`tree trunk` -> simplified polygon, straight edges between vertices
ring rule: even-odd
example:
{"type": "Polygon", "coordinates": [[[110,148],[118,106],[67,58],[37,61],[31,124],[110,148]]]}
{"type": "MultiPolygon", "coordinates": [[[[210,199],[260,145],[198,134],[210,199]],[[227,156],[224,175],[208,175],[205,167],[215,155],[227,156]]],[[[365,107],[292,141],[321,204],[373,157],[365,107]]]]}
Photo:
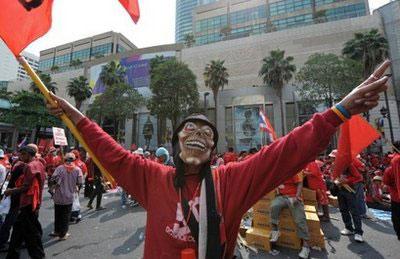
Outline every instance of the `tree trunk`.
{"type": "Polygon", "coordinates": [[[119,142],[119,137],[118,139],[119,131],[119,120],[115,119],[113,120],[114,122],[114,139],[119,142]]]}
{"type": "Polygon", "coordinates": [[[82,104],[82,101],[74,101],[76,102],[76,105],[75,106],[77,110],[78,108],[79,112],[82,104]]]}
{"type": "Polygon", "coordinates": [[[38,128],[41,128],[38,126],[36,126],[32,131],[29,141],[29,143],[35,143],[36,136],[38,131],[38,128]]]}
{"type": "Polygon", "coordinates": [[[286,135],[285,134],[285,127],[284,112],[283,107],[284,109],[282,94],[282,88],[284,87],[280,87],[278,91],[278,95],[280,103],[281,122],[281,128],[282,136],[286,135]]]}
{"type": "Polygon", "coordinates": [[[214,120],[214,124],[217,129],[219,128],[217,128],[217,124],[218,118],[217,120],[218,108],[218,91],[213,91],[214,102],[215,106],[214,115],[215,116],[214,120]]]}

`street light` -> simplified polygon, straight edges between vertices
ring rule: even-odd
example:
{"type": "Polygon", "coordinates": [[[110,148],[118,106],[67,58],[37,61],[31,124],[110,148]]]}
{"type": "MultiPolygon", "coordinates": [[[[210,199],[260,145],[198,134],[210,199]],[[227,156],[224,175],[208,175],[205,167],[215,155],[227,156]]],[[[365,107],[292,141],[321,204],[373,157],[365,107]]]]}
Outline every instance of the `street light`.
{"type": "Polygon", "coordinates": [[[380,110],[380,112],[383,117],[383,118],[387,118],[388,119],[390,132],[391,142],[393,143],[394,140],[393,129],[391,121],[390,112],[388,108],[383,106],[380,110]]]}

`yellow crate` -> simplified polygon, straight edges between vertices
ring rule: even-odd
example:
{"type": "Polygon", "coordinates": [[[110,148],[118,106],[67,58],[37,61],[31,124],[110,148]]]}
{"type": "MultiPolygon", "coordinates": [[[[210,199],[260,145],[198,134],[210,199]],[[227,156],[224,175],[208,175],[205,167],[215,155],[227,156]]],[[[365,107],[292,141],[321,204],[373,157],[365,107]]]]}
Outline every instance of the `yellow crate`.
{"type": "Polygon", "coordinates": [[[252,228],[246,231],[246,240],[248,244],[257,248],[265,251],[269,251],[271,250],[270,241],[270,231],[268,230],[259,229],[255,228],[252,228]]]}

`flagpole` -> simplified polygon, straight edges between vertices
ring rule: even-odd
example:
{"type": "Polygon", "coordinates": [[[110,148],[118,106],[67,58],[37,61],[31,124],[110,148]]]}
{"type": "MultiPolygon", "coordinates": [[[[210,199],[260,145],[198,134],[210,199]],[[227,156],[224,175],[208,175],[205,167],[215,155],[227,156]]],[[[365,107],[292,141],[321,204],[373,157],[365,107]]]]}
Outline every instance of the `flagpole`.
{"type": "MultiPolygon", "coordinates": [[[[79,132],[76,127],[67,115],[64,112],[60,117],[61,119],[66,125],[74,136],[81,144],[84,148],[89,154],[89,155],[105,177],[109,181],[114,185],[115,181],[108,171],[102,166],[100,162],[84,140],[79,132]]],[[[56,101],[50,96],[50,92],[44,84],[36,73],[25,59],[24,57],[20,56],[15,56],[19,62],[24,68],[45,98],[53,107],[57,107],[56,101]]]]}

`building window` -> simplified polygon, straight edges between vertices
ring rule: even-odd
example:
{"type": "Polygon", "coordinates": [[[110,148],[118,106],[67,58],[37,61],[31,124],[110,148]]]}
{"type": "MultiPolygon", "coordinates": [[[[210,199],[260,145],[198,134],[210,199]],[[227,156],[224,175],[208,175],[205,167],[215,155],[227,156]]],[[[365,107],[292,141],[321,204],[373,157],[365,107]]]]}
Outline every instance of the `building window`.
{"type": "Polygon", "coordinates": [[[39,70],[41,71],[45,71],[50,69],[53,65],[53,60],[52,58],[50,59],[40,60],[39,65],[39,70]]]}
{"type": "Polygon", "coordinates": [[[126,49],[119,44],[117,46],[117,53],[122,53],[126,51],[126,49]]]}
{"type": "Polygon", "coordinates": [[[92,47],[92,56],[96,57],[97,56],[105,56],[111,53],[112,51],[112,43],[108,43],[108,44],[99,45],[99,46],[92,47]]]}
{"type": "Polygon", "coordinates": [[[222,28],[227,25],[227,15],[220,15],[222,16],[218,16],[210,18],[197,21],[195,25],[196,31],[196,33],[206,32],[211,30],[214,31],[222,28]]]}
{"type": "Polygon", "coordinates": [[[232,107],[225,107],[225,139],[227,147],[227,148],[236,146],[235,145],[234,131],[233,122],[233,111],[232,107]]]}
{"type": "Polygon", "coordinates": [[[291,131],[297,126],[296,109],[295,103],[291,102],[290,103],[286,103],[286,108],[285,106],[286,114],[286,132],[290,132],[291,131]]]}
{"type": "Polygon", "coordinates": [[[333,9],[328,9],[325,14],[327,18],[328,21],[332,21],[344,19],[357,17],[366,15],[366,10],[364,2],[359,4],[357,4],[345,6],[333,9]]]}
{"type": "Polygon", "coordinates": [[[272,21],[273,27],[274,27],[278,30],[306,25],[307,24],[312,24],[313,22],[313,18],[312,14],[307,14],[303,15],[295,16],[283,19],[275,20],[272,21]]]}
{"type": "Polygon", "coordinates": [[[260,6],[243,10],[235,12],[230,13],[230,23],[233,25],[245,23],[250,22],[256,20],[262,19],[267,17],[266,8],[265,4],[260,6]]]}
{"type": "Polygon", "coordinates": [[[56,56],[54,60],[54,66],[58,66],[60,67],[70,63],[70,61],[71,55],[68,53],[69,54],[65,54],[60,56],[56,56]]]}
{"type": "Polygon", "coordinates": [[[78,59],[82,61],[88,61],[90,58],[90,49],[84,49],[82,50],[81,50],[73,52],[72,57],[73,60],[78,60],[78,59]]]}
{"type": "Polygon", "coordinates": [[[270,15],[273,16],[289,13],[291,13],[300,10],[307,9],[311,9],[312,5],[312,0],[285,0],[274,3],[270,3],[270,15]]]}

